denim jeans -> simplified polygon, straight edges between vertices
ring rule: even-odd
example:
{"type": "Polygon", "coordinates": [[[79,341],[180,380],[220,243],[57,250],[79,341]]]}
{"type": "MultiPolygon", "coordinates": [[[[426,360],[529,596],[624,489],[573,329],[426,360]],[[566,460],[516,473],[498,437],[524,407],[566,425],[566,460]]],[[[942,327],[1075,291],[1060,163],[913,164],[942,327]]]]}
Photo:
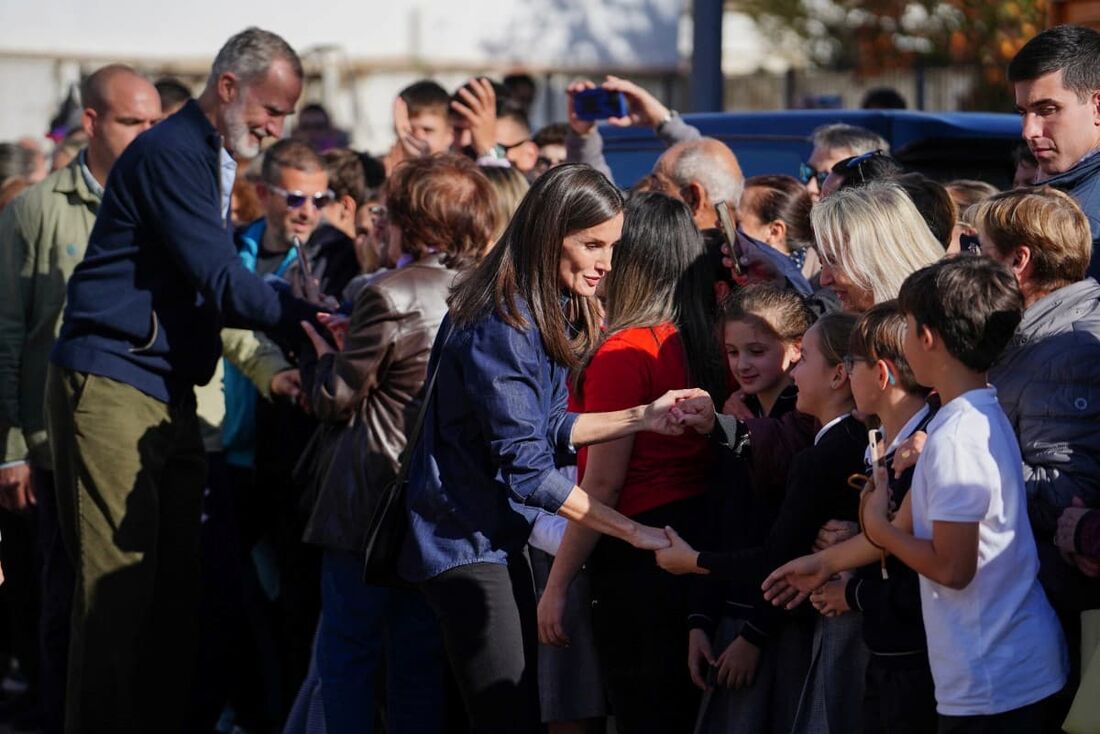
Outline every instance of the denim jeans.
{"type": "Polygon", "coordinates": [[[372,734],[375,730],[377,677],[385,662],[385,718],[387,734],[431,734],[442,731],[444,718],[444,653],[439,629],[435,617],[418,590],[369,586],[362,581],[362,562],[358,555],[343,551],[325,550],[322,562],[321,583],[322,612],[317,644],[317,659],[328,734],[372,734]]]}

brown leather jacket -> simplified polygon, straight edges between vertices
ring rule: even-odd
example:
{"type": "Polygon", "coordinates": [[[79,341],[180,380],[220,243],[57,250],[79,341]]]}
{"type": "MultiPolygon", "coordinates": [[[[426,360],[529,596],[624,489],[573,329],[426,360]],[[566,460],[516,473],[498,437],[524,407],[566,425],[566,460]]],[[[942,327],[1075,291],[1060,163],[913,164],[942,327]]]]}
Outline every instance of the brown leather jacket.
{"type": "Polygon", "coordinates": [[[315,415],[322,424],[312,444],[316,497],[304,535],[304,541],[355,552],[362,549],[367,516],[378,493],[394,478],[421,399],[431,348],[447,308],[446,298],[456,272],[443,266],[438,255],[429,255],[419,261],[378,277],[358,293],[343,351],[320,357],[313,372],[302,376],[315,415]],[[342,439],[345,445],[333,452],[342,439]]]}

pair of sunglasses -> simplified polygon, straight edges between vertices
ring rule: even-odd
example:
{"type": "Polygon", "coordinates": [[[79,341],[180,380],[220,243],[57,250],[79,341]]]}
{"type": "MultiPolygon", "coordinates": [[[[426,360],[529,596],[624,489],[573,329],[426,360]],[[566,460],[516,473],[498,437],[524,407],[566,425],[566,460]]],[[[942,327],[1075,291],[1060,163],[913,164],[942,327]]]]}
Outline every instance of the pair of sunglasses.
{"type": "Polygon", "coordinates": [[[862,170],[862,165],[869,160],[875,157],[885,155],[884,151],[879,149],[856,156],[846,160],[842,164],[845,171],[854,171],[859,174],[861,183],[866,183],[866,179],[862,170]]]}
{"type": "Polygon", "coordinates": [[[799,179],[805,186],[813,179],[817,179],[818,187],[821,188],[829,174],[829,171],[819,171],[806,162],[800,163],[799,174],[799,179]]]}
{"type": "Polygon", "coordinates": [[[267,189],[283,198],[290,209],[297,209],[303,206],[308,201],[312,201],[315,208],[319,210],[330,204],[334,201],[334,193],[331,189],[324,192],[311,195],[307,195],[299,191],[288,191],[280,187],[268,184],[267,189]]]}

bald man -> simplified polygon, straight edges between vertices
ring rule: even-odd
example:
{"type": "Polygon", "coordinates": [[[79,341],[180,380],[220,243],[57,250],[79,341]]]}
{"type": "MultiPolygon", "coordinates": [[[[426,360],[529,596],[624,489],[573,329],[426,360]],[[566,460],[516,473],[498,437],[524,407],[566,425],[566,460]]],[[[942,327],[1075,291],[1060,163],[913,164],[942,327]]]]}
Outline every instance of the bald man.
{"type": "Polygon", "coordinates": [[[725,200],[735,212],[744,187],[744,178],[736,156],[729,147],[717,139],[703,137],[693,140],[676,143],[663,153],[655,164],[652,173],[664,192],[685,202],[691,210],[695,222],[700,230],[713,229],[719,226],[715,204],[725,200]]]}
{"type": "MultiPolygon", "coordinates": [[[[43,408],[48,357],[59,328],[68,278],[83,256],[110,169],[125,147],[162,117],[159,96],[151,83],[127,66],[115,64],[97,70],[82,84],[82,126],[90,141],[69,165],[56,171],[6,208],[0,217],[0,307],[0,459],[0,505],[18,515],[36,536],[45,568],[41,633],[44,651],[41,676],[36,676],[38,643],[37,618],[21,619],[20,638],[29,650],[18,652],[21,662],[30,663],[28,677],[33,688],[41,680],[40,696],[47,732],[60,731],[73,574],[59,534],[50,455],[43,408]]],[[[27,579],[31,585],[38,569],[28,568],[27,579]]],[[[13,572],[10,581],[18,583],[21,575],[13,572]]]]}

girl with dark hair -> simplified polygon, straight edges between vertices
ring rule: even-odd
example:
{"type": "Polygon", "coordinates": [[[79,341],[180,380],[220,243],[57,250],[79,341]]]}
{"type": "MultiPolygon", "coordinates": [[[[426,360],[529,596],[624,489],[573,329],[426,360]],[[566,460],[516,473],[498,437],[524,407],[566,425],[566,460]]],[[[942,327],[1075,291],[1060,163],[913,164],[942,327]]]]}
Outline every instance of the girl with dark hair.
{"type": "MultiPolygon", "coordinates": [[[[713,285],[703,242],[686,205],[663,194],[650,192],[633,195],[627,206],[623,235],[606,288],[607,324],[604,336],[577,380],[574,395],[583,412],[615,410],[653,400],[667,390],[700,386],[718,397],[727,392],[725,371],[713,332],[713,285]]],[[[684,669],[686,604],[684,583],[659,572],[650,553],[620,545],[574,523],[567,529],[540,604],[540,637],[546,644],[567,645],[562,616],[566,592],[574,576],[591,553],[591,584],[594,603],[593,630],[618,729],[622,733],[687,731],[694,717],[698,695],[684,669]]],[[[714,469],[714,452],[704,437],[694,434],[668,438],[643,434],[589,448],[578,457],[582,488],[644,525],[692,527],[702,522],[701,502],[714,469]]]]}
{"type": "MultiPolygon", "coordinates": [[[[807,331],[801,342],[801,358],[790,373],[798,389],[796,409],[813,416],[821,427],[809,448],[797,454],[790,464],[783,501],[771,530],[761,545],[721,552],[698,552],[669,528],[671,547],[657,551],[657,564],[673,574],[698,573],[751,585],[757,590],[770,571],[813,547],[822,525],[832,519],[857,521],[859,494],[847,484],[851,474],[863,471],[863,454],[867,445],[866,428],[850,415],[855,406],[844,358],[857,318],[850,314],[836,313],[823,316],[807,331]]],[[[826,731],[835,732],[861,731],[861,708],[867,652],[860,638],[859,614],[848,614],[841,617],[818,618],[813,634],[808,673],[803,681],[789,679],[775,684],[785,686],[788,700],[797,699],[791,733],[826,731]]],[[[735,659],[718,661],[718,682],[737,689],[752,684],[760,664],[760,650],[782,624],[781,613],[764,604],[754,608],[738,634],[739,645],[735,659]]],[[[713,411],[703,402],[705,420],[687,422],[705,433],[714,429],[713,411]]],[[[730,730],[701,727],[702,732],[730,730]]]]}
{"type": "Polygon", "coordinates": [[[611,254],[623,231],[622,195],[603,175],[584,165],[566,165],[548,171],[531,187],[496,246],[451,292],[449,314],[434,345],[430,368],[437,370],[436,401],[430,396],[423,429],[412,455],[406,504],[411,528],[399,562],[399,573],[422,589],[442,628],[445,647],[474,732],[533,733],[539,730],[538,698],[535,683],[536,617],[531,571],[523,550],[538,508],[644,548],[657,549],[668,544],[663,531],[632,520],[604,505],[556,471],[556,462],[577,447],[623,438],[643,430],[674,435],[683,431],[669,416],[674,401],[702,394],[697,390],[670,391],[647,405],[607,413],[578,415],[566,411],[566,377],[598,339],[600,319],[594,292],[611,267],[611,254]]]}
{"type": "Polygon", "coordinates": [[[813,234],[810,218],[813,200],[805,186],[793,177],[782,175],[763,175],[747,178],[738,209],[738,224],[746,234],[787,255],[808,280],[820,271],[820,262],[812,248],[813,234]]]}

